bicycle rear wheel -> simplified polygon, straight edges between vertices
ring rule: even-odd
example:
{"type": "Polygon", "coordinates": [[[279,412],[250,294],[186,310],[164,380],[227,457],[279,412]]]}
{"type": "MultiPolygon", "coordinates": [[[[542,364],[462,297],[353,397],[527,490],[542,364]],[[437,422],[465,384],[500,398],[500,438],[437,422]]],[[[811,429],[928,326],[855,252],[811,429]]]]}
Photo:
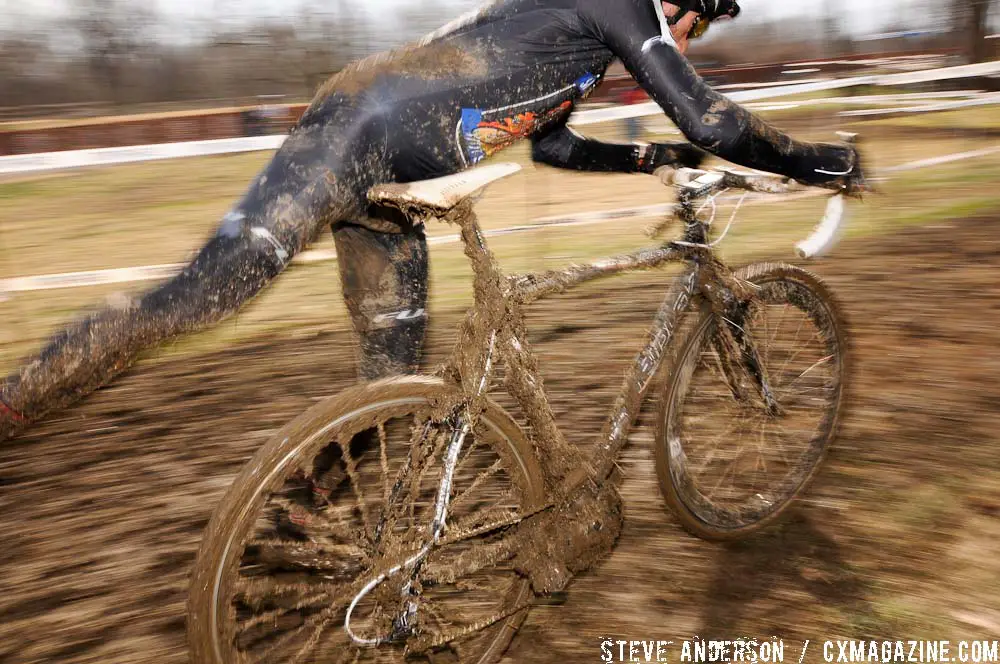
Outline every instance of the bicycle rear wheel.
{"type": "Polygon", "coordinates": [[[728,358],[719,341],[719,325],[737,324],[707,310],[696,322],[670,369],[669,382],[658,413],[655,440],[656,469],[664,498],[688,532],[709,540],[730,540],[744,537],[775,521],[805,488],[821,463],[840,421],[847,367],[847,334],[834,296],[818,277],[797,267],[780,264],[763,264],[746,267],[734,276],[754,285],[753,302],[739,328],[749,336],[778,409],[768,409],[761,391],[741,358],[728,358]]]}
{"type": "Polygon", "coordinates": [[[355,387],[316,405],[272,437],[237,477],[207,526],[190,585],[188,631],[193,661],[215,664],[262,662],[348,662],[459,661],[483,664],[499,659],[527,612],[521,608],[531,596],[530,583],[504,562],[504,523],[513,523],[543,503],[544,485],[531,445],[515,422],[499,407],[490,403],[466,439],[456,466],[444,545],[433,549],[416,574],[409,568],[380,583],[356,605],[350,626],[358,637],[370,639],[392,633],[408,597],[418,603],[418,635],[436,649],[411,654],[406,640],[375,646],[362,646],[349,637],[344,626],[348,606],[366,583],[409,557],[428,541],[445,451],[453,429],[449,414],[462,395],[438,379],[414,378],[391,379],[355,387]],[[437,643],[435,635],[464,634],[447,645],[437,643]]]}

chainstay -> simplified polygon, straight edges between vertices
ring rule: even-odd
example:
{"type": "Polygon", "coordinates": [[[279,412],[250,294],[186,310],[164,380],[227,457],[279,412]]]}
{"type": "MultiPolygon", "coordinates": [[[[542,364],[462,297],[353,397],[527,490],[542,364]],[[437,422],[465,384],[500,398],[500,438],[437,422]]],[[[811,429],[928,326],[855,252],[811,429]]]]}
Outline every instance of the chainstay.
{"type": "MultiPolygon", "coordinates": [[[[416,639],[412,645],[408,645],[406,649],[409,652],[420,653],[449,643],[483,630],[499,622],[517,614],[531,607],[536,602],[533,591],[527,599],[503,611],[497,613],[490,617],[463,628],[454,631],[416,639]]],[[[441,542],[441,546],[452,544],[489,532],[514,525],[552,508],[554,504],[548,503],[516,518],[492,523],[455,534],[441,542]]],[[[500,559],[490,561],[490,564],[496,564],[500,559]]]]}
{"type": "Polygon", "coordinates": [[[549,503],[524,513],[508,519],[503,519],[455,533],[444,537],[435,548],[440,548],[451,545],[491,532],[516,525],[530,518],[548,510],[554,507],[554,503],[549,503]]]}
{"type": "MultiPolygon", "coordinates": [[[[444,538],[430,550],[438,550],[487,533],[516,525],[529,518],[553,508],[555,503],[549,503],[522,514],[518,515],[509,519],[504,519],[449,535],[444,538]]],[[[373,570],[369,576],[374,577],[386,572],[399,564],[403,563],[421,548],[420,545],[398,553],[389,563],[383,561],[379,567],[373,570]]],[[[364,584],[356,580],[351,586],[363,586],[364,584]]]]}
{"type": "Polygon", "coordinates": [[[506,610],[498,613],[493,616],[461,629],[449,633],[436,635],[432,638],[427,637],[416,639],[412,647],[408,645],[406,649],[407,653],[421,653],[447,644],[480,631],[530,608],[535,602],[534,592],[529,593],[529,598],[506,610]]]}

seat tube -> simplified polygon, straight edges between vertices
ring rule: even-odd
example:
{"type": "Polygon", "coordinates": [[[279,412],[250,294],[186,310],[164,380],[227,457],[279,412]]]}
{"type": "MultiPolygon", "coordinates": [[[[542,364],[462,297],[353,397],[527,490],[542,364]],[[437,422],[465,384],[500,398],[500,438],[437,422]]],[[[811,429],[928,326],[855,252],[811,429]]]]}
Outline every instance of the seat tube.
{"type": "Polygon", "coordinates": [[[488,381],[491,374],[491,360],[506,308],[504,282],[493,255],[487,246],[470,200],[466,199],[450,210],[441,220],[459,225],[464,251],[473,271],[474,301],[459,329],[458,339],[447,365],[454,376],[460,380],[465,394],[475,402],[483,398],[483,380],[488,381]]]}
{"type": "Polygon", "coordinates": [[[473,275],[475,310],[483,310],[499,306],[503,297],[503,278],[493,254],[486,244],[484,236],[471,202],[467,198],[449,213],[447,220],[460,226],[464,252],[469,261],[473,271],[473,275]]]}

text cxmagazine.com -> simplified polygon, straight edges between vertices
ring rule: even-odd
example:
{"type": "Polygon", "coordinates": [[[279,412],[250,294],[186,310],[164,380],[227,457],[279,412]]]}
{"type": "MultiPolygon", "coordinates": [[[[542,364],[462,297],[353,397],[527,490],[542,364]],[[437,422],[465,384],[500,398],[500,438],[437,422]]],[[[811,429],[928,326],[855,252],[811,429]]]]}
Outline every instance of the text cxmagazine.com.
{"type": "Polygon", "coordinates": [[[790,642],[777,638],[761,640],[753,639],[712,640],[708,639],[675,640],[603,638],[600,642],[600,661],[609,664],[616,663],[681,662],[703,663],[748,662],[753,664],[790,662],[797,664],[812,662],[855,664],[938,663],[953,662],[977,664],[1000,661],[1000,640],[961,640],[957,641],[922,639],[877,640],[809,640],[790,642]]]}

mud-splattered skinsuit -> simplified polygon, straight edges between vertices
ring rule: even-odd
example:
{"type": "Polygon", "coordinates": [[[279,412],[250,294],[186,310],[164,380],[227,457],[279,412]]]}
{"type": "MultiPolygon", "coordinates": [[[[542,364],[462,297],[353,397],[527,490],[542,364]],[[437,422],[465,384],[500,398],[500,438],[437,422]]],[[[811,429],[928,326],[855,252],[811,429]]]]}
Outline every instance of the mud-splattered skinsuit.
{"type": "Polygon", "coordinates": [[[619,57],[641,85],[696,146],[731,161],[820,184],[852,168],[853,153],[842,146],[796,143],[706,87],[673,44],[658,0],[501,0],[453,23],[416,44],[351,65],[328,81],[279,151],[251,185],[192,263],[178,276],[124,306],[98,312],[64,330],[4,383],[0,396],[0,437],[90,392],[126,368],[141,350],[176,335],[198,329],[227,317],[263,289],[326,224],[333,225],[346,301],[360,338],[362,375],[369,378],[414,369],[426,325],[427,249],[422,228],[389,228],[369,220],[365,194],[374,183],[414,181],[458,172],[523,138],[532,138],[535,161],[580,170],[649,171],[662,164],[693,159],[691,146],[605,144],[583,138],[565,126],[574,103],[593,90],[614,57],[619,57]]]}

